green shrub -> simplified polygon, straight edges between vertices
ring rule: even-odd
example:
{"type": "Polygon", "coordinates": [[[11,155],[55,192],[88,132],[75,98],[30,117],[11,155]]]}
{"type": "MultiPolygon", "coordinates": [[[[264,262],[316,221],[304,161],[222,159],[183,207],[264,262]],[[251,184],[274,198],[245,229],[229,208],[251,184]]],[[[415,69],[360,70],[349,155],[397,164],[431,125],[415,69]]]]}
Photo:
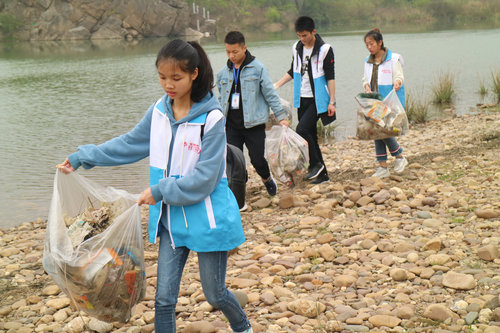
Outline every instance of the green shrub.
{"type": "Polygon", "coordinates": [[[433,86],[432,89],[434,97],[434,103],[440,104],[444,104],[451,103],[453,97],[455,93],[454,87],[455,83],[455,75],[452,73],[444,73],[439,76],[433,86]]]}
{"type": "Polygon", "coordinates": [[[273,6],[272,6],[270,7],[269,7],[266,13],[266,19],[271,22],[279,22],[281,17],[280,18],[280,14],[277,8],[273,6]]]}

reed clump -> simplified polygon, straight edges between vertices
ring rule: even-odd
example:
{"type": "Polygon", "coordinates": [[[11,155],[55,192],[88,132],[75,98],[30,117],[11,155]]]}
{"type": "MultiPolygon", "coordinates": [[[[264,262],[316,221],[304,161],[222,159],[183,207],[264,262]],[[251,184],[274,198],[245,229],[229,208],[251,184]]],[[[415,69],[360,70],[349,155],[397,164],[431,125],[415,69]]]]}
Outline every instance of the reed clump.
{"type": "Polygon", "coordinates": [[[432,87],[433,97],[433,102],[437,104],[447,104],[451,103],[453,98],[455,94],[455,75],[449,72],[440,74],[432,87]]]}
{"type": "MultiPolygon", "coordinates": [[[[419,98],[415,98],[413,93],[407,93],[406,98],[406,112],[409,122],[413,124],[424,123],[430,120],[430,107],[429,109],[430,102],[426,99],[419,98]]],[[[417,96],[420,94],[416,94],[417,96]]]]}
{"type": "Polygon", "coordinates": [[[480,78],[479,79],[479,88],[478,93],[479,93],[481,97],[485,97],[488,93],[488,88],[485,83],[484,79],[480,78]]]}
{"type": "Polygon", "coordinates": [[[500,70],[496,70],[491,72],[492,82],[492,91],[497,98],[497,103],[499,103],[500,105],[500,70]]]}

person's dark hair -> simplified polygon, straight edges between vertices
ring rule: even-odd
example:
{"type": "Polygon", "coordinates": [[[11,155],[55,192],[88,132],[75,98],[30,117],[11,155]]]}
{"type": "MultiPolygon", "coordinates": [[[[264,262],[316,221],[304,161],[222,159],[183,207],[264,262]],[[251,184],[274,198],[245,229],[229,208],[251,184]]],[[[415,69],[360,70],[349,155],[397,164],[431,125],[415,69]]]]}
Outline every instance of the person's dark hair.
{"type": "Polygon", "coordinates": [[[385,50],[385,47],[383,41],[383,37],[380,30],[381,29],[375,28],[366,33],[364,37],[364,41],[366,41],[366,39],[370,37],[374,39],[377,43],[381,41],[382,41],[381,49],[385,50]]]}
{"type": "Polygon", "coordinates": [[[305,31],[312,32],[315,28],[314,20],[310,17],[306,16],[300,16],[295,22],[295,31],[298,32],[305,31]]]}
{"type": "Polygon", "coordinates": [[[156,68],[160,62],[175,60],[183,72],[193,73],[197,67],[198,69],[198,76],[193,82],[191,94],[191,100],[198,103],[207,93],[211,93],[214,86],[213,71],[207,55],[199,43],[194,41],[186,42],[176,39],[163,46],[158,53],[156,61],[156,68]]]}
{"type": "Polygon", "coordinates": [[[234,44],[240,44],[244,45],[245,43],[245,38],[243,34],[241,32],[237,31],[229,31],[231,32],[227,33],[224,39],[224,43],[227,44],[233,45],[234,44]]]}

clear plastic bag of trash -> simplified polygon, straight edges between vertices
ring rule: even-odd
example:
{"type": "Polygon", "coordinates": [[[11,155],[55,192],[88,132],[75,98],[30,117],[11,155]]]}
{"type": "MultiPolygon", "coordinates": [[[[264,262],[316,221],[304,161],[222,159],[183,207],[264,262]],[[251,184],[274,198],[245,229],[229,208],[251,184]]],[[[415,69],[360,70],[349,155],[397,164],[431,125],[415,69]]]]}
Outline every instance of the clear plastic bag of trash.
{"type": "MultiPolygon", "coordinates": [[[[280,97],[279,96],[282,107],[285,111],[287,117],[286,118],[290,123],[291,125],[293,118],[293,108],[292,104],[288,101],[280,97]]],[[[271,130],[269,129],[273,126],[279,125],[279,122],[273,112],[269,116],[268,122],[266,124],[266,130],[271,130]]]]}
{"type": "Polygon", "coordinates": [[[265,155],[274,178],[287,185],[292,186],[296,185],[303,180],[304,176],[307,172],[309,165],[309,157],[307,141],[290,128],[283,126],[274,126],[266,133],[265,155]]]}
{"type": "Polygon", "coordinates": [[[129,320],[134,306],[144,298],[146,285],[140,211],[140,207],[136,204],[137,196],[122,190],[102,186],[89,180],[76,172],[67,174],[57,171],[55,176],[53,194],[48,218],[43,259],[43,266],[45,270],[72,301],[74,306],[92,316],[107,322],[125,322],[129,320]]]}
{"type": "Polygon", "coordinates": [[[376,140],[396,136],[405,135],[409,128],[407,116],[405,111],[394,89],[383,99],[379,94],[372,93],[364,94],[366,93],[358,94],[355,98],[359,104],[357,112],[357,122],[356,135],[359,139],[368,140],[376,140]]]}

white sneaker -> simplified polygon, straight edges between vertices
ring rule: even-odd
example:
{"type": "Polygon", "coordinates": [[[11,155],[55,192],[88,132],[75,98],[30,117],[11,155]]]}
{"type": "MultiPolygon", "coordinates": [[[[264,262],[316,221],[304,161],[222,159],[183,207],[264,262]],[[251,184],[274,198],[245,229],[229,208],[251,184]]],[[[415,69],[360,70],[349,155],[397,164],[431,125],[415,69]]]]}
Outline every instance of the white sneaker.
{"type": "Polygon", "coordinates": [[[398,173],[399,174],[403,172],[408,163],[407,159],[403,156],[402,158],[396,158],[394,162],[394,172],[398,173]]]}
{"type": "Polygon", "coordinates": [[[379,179],[385,178],[390,176],[390,173],[388,169],[383,167],[378,167],[378,168],[374,174],[373,173],[372,177],[376,177],[381,178],[379,179]]]}
{"type": "Polygon", "coordinates": [[[247,202],[245,202],[243,207],[241,209],[240,207],[240,212],[243,212],[247,210],[248,208],[247,204],[245,203],[247,202]]]}

